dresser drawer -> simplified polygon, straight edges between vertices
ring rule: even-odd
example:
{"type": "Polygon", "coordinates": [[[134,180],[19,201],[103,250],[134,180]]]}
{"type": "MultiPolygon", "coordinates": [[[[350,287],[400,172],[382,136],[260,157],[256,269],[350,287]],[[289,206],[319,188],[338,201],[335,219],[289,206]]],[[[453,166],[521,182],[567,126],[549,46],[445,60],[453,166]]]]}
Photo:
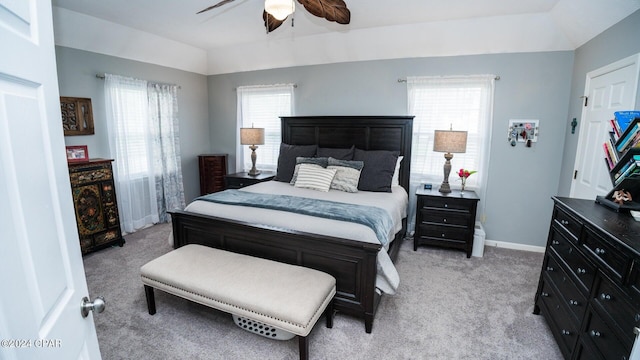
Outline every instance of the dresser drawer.
{"type": "Polygon", "coordinates": [[[87,166],[80,168],[74,166],[70,166],[69,171],[70,178],[72,186],[75,185],[81,185],[113,179],[113,174],[110,162],[104,164],[98,164],[87,166]]]}
{"type": "Polygon", "coordinates": [[[424,209],[424,208],[420,210],[421,214],[421,218],[422,222],[426,222],[449,225],[468,226],[471,215],[467,213],[455,211],[442,210],[424,209]]]}
{"type": "Polygon", "coordinates": [[[561,350],[565,357],[568,358],[576,343],[578,336],[578,325],[567,313],[566,309],[561,303],[561,299],[557,294],[555,288],[549,283],[544,280],[538,303],[542,307],[542,312],[550,326],[561,350]]]}
{"type": "Polygon", "coordinates": [[[583,246],[595,257],[597,261],[602,263],[609,271],[611,276],[615,277],[617,281],[622,281],[623,276],[626,272],[630,259],[622,254],[621,252],[608,243],[609,242],[602,237],[593,232],[590,228],[586,228],[584,233],[583,242],[583,246]]]}
{"type": "Polygon", "coordinates": [[[598,351],[594,349],[594,345],[590,342],[588,338],[582,337],[578,344],[578,346],[576,350],[576,354],[575,359],[578,360],[606,360],[600,355],[598,351]]]}
{"type": "Polygon", "coordinates": [[[629,345],[633,343],[635,337],[633,331],[634,327],[640,327],[640,308],[632,306],[630,300],[621,289],[605,276],[599,275],[599,279],[597,287],[594,293],[594,301],[603,314],[609,314],[602,318],[609,318],[608,323],[611,323],[611,327],[617,329],[620,337],[624,343],[629,345]]]}
{"type": "Polygon", "coordinates": [[[556,206],[554,209],[553,218],[557,224],[563,228],[573,237],[575,242],[579,238],[583,223],[571,215],[560,208],[556,206]]]}
{"type": "Polygon", "coordinates": [[[576,280],[576,283],[584,294],[588,294],[595,277],[595,268],[573,244],[561,233],[554,229],[550,233],[551,239],[550,247],[555,251],[558,256],[566,265],[567,269],[567,273],[573,275],[576,280]]]}
{"type": "Polygon", "coordinates": [[[420,236],[432,238],[438,240],[456,240],[465,243],[470,234],[469,230],[465,228],[461,228],[453,226],[434,225],[422,223],[423,224],[419,224],[419,234],[420,236]]]}
{"type": "Polygon", "coordinates": [[[587,304],[587,296],[583,294],[573,282],[573,281],[569,275],[567,275],[554,256],[549,256],[546,266],[543,269],[543,274],[546,275],[549,282],[553,283],[558,290],[559,301],[567,305],[573,316],[576,323],[582,320],[587,304]]]}
{"type": "Polygon", "coordinates": [[[585,329],[585,334],[590,340],[602,355],[605,359],[628,359],[631,350],[631,346],[626,345],[622,342],[620,340],[613,331],[598,314],[597,312],[590,309],[587,314],[585,329]]]}
{"type": "Polygon", "coordinates": [[[430,197],[424,199],[422,203],[422,208],[436,208],[452,210],[457,210],[467,212],[471,212],[471,202],[460,199],[444,197],[430,197]]]}

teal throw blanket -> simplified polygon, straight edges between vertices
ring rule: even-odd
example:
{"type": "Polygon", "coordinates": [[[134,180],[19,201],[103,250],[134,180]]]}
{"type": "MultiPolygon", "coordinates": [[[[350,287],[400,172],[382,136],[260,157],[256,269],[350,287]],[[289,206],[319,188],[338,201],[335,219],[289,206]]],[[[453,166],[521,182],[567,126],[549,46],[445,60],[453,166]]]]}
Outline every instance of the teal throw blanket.
{"type": "Polygon", "coordinates": [[[388,235],[393,229],[393,220],[387,211],[379,207],[352,204],[285,195],[262,194],[236,190],[225,190],[225,191],[209,194],[195,199],[230,205],[246,206],[290,212],[336,220],[358,223],[370,227],[375,233],[380,243],[384,246],[388,243],[388,235]]]}

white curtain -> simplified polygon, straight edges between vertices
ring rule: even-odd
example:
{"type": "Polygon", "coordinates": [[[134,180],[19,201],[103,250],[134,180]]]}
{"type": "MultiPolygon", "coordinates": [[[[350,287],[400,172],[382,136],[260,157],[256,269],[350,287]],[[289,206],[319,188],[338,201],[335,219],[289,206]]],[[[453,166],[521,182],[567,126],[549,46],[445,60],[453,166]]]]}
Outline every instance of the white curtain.
{"type": "Polygon", "coordinates": [[[167,221],[166,208],[183,208],[184,204],[177,133],[177,110],[175,90],[158,88],[149,85],[147,81],[109,74],[105,74],[105,101],[110,153],[114,161],[114,172],[120,220],[123,232],[130,233],[161,221],[167,221]],[[171,194],[170,199],[165,198],[167,193],[171,194]],[[167,177],[170,185],[165,187],[167,177]],[[168,170],[173,175],[166,175],[168,170]]]}
{"type": "Polygon", "coordinates": [[[293,114],[294,94],[294,84],[280,84],[274,85],[241,86],[237,88],[237,124],[236,141],[237,147],[236,171],[246,171],[252,167],[248,146],[240,144],[240,127],[246,127],[265,128],[265,143],[256,150],[257,156],[256,169],[276,171],[281,139],[281,121],[280,116],[289,116],[293,114]]]}
{"type": "Polygon", "coordinates": [[[415,192],[422,183],[432,183],[435,190],[439,187],[443,180],[444,153],[433,152],[434,130],[459,130],[468,132],[467,148],[466,153],[454,154],[451,173],[449,179],[452,189],[460,188],[461,184],[457,173],[460,168],[479,171],[468,178],[466,188],[476,191],[480,197],[477,221],[484,218],[486,202],[485,196],[487,185],[493,111],[493,98],[495,83],[495,75],[474,75],[470,76],[426,77],[407,77],[408,105],[409,114],[414,115],[410,188],[409,231],[415,229],[415,192]]]}

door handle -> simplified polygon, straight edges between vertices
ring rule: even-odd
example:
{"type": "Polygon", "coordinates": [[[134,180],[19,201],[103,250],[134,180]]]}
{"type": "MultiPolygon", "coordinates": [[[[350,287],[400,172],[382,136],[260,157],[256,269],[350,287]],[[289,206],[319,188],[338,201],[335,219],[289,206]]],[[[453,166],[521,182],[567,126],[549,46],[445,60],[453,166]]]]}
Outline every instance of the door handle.
{"type": "Polygon", "coordinates": [[[94,301],[90,301],[88,297],[83,297],[81,304],[81,313],[84,319],[87,317],[90,311],[95,311],[96,313],[100,313],[104,311],[106,304],[103,297],[97,297],[94,301]]]}

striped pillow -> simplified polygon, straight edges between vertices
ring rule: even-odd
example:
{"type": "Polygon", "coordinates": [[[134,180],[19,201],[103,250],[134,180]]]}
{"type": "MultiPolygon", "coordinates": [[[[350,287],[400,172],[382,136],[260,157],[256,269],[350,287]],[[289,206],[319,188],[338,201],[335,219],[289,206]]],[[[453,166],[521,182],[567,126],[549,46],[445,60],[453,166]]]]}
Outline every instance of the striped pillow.
{"type": "Polygon", "coordinates": [[[294,186],[296,187],[305,188],[327,192],[329,191],[331,184],[336,172],[336,169],[327,169],[311,164],[300,164],[298,176],[294,186]]]}

